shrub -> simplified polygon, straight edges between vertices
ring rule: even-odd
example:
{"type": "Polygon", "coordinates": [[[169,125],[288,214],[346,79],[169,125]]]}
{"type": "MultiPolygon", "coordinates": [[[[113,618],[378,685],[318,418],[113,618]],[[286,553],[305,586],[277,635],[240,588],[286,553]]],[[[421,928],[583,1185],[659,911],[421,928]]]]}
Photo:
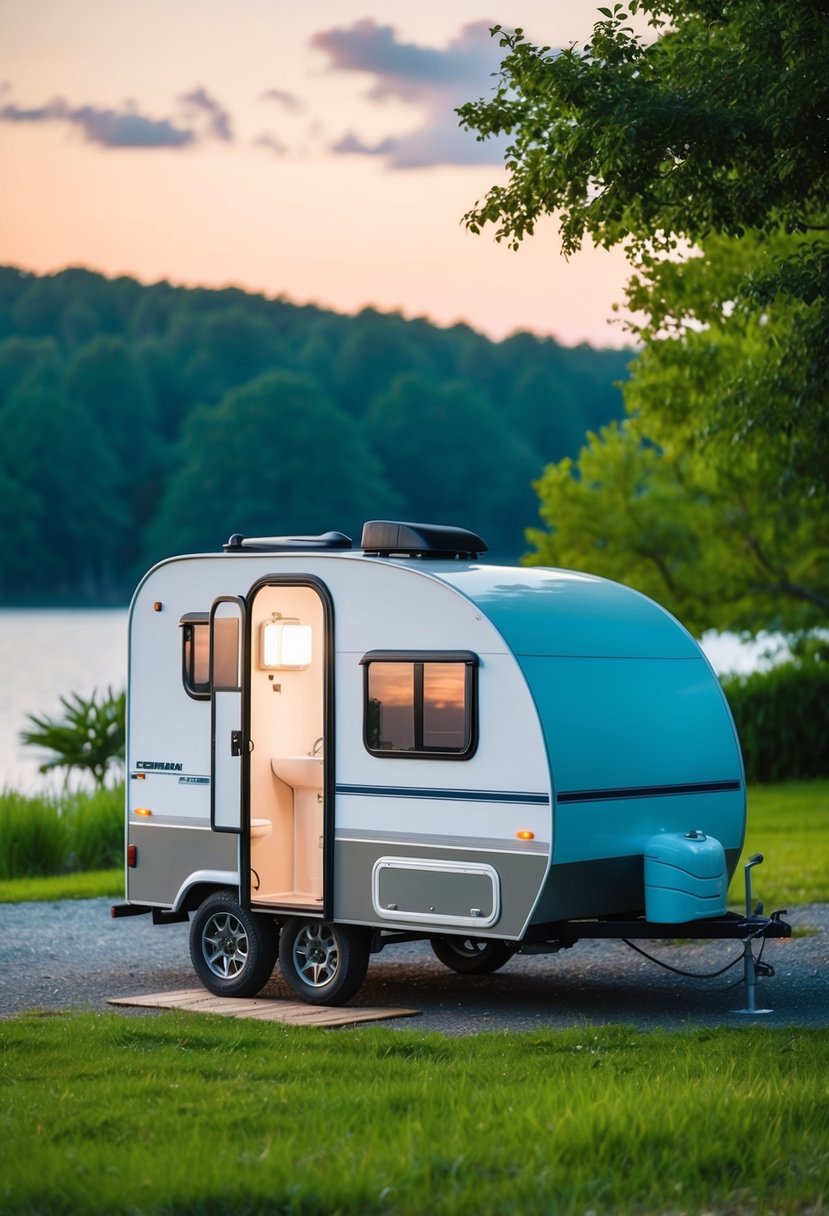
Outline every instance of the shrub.
{"type": "Polygon", "coordinates": [[[0,879],[35,877],[108,868],[119,864],[123,855],[123,785],[113,789],[99,790],[91,794],[77,793],[60,796],[51,795],[30,797],[10,791],[0,794],[0,879]]]}
{"type": "Polygon", "coordinates": [[[803,649],[792,659],[768,671],[724,678],[723,686],[733,714],[742,746],[748,781],[761,783],[829,776],[829,665],[818,646],[803,649]]]}
{"type": "Polygon", "coordinates": [[[8,790],[0,796],[0,878],[40,877],[62,872],[68,848],[67,823],[61,817],[56,798],[48,797],[28,797],[8,790]]]}
{"type": "Polygon", "coordinates": [[[69,843],[68,870],[80,872],[112,868],[122,863],[124,854],[124,786],[111,789],[100,789],[89,795],[74,794],[63,803],[63,813],[67,821],[69,843]]]}
{"type": "Polygon", "coordinates": [[[42,774],[57,768],[65,768],[67,777],[72,769],[90,772],[97,788],[103,787],[109,768],[123,766],[125,750],[125,693],[115,694],[110,687],[100,699],[94,691],[88,699],[76,694],[60,698],[65,712],[61,720],[30,715],[31,728],[20,733],[24,744],[43,748],[54,753],[38,768],[42,774]]]}

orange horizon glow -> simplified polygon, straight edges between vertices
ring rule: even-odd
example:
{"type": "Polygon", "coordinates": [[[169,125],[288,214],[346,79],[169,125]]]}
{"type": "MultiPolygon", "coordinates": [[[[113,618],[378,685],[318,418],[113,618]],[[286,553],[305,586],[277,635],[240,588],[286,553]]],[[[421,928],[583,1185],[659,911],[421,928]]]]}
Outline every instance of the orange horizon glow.
{"type": "MultiPolygon", "coordinates": [[[[495,243],[490,233],[472,237],[460,218],[504,173],[496,163],[414,163],[445,138],[464,155],[451,107],[491,88],[489,68],[473,72],[482,23],[522,24],[538,39],[560,46],[588,37],[597,11],[591,0],[509,0],[487,7],[465,0],[446,6],[427,0],[416,8],[326,0],[301,11],[250,0],[239,13],[179,0],[171,7],[154,0],[137,7],[120,0],[39,1],[4,13],[4,64],[0,75],[0,148],[7,186],[0,194],[0,263],[45,275],[76,265],[113,277],[213,288],[229,286],[352,314],[368,307],[446,326],[464,323],[498,341],[519,329],[552,336],[564,344],[627,345],[630,340],[619,324],[607,324],[627,276],[623,254],[587,248],[568,262],[561,258],[554,220],[545,221],[517,254],[495,243]],[[105,123],[178,134],[180,146],[107,145],[105,123]],[[458,95],[443,91],[442,69],[458,63],[458,95]]],[[[475,137],[465,134],[471,158],[475,137]]]]}

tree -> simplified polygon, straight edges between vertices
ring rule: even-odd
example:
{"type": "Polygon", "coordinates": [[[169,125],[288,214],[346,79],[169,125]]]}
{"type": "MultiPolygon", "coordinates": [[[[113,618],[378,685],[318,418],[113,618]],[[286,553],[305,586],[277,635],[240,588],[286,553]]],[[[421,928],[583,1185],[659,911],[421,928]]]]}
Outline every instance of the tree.
{"type": "Polygon", "coordinates": [[[359,529],[364,517],[390,512],[411,518],[449,510],[460,523],[481,517],[480,531],[512,560],[523,546],[523,527],[534,506],[530,481],[550,458],[576,453],[571,415],[577,401],[581,435],[620,414],[621,401],[611,383],[624,372],[624,353],[568,348],[527,333],[496,343],[462,325],[445,329],[368,309],[356,317],[244,293],[142,285],[78,270],[42,277],[0,267],[0,337],[0,409],[0,526],[14,541],[0,566],[0,600],[17,603],[60,595],[64,601],[124,598],[140,574],[148,551],[159,556],[194,546],[217,545],[225,528],[255,530],[242,520],[234,484],[258,486],[258,506],[251,489],[244,515],[263,531],[312,530],[337,522],[346,531],[359,529]],[[405,421],[406,444],[423,455],[416,465],[401,447],[382,468],[398,419],[374,431],[365,418],[406,373],[429,383],[423,413],[405,421]],[[278,369],[289,374],[257,437],[251,421],[245,446],[236,442],[226,397],[278,369]],[[422,494],[423,472],[435,451],[445,449],[450,424],[452,466],[469,470],[449,489],[438,481],[434,498],[422,494]],[[220,487],[199,519],[204,494],[198,482],[176,483],[193,462],[220,487]],[[298,431],[306,412],[318,428],[313,442],[298,431]],[[210,459],[195,452],[215,435],[220,448],[210,459]],[[277,503],[267,495],[284,474],[290,479],[277,503]],[[230,452],[242,453],[231,482],[230,452]],[[256,475],[249,478],[245,463],[258,460],[256,475]],[[342,467],[331,455],[342,440],[342,467]],[[261,443],[270,464],[254,455],[261,443]],[[530,457],[516,462],[516,448],[530,457]],[[338,482],[347,490],[335,499],[338,482]]]}
{"type": "Polygon", "coordinates": [[[406,322],[400,316],[380,314],[368,307],[356,316],[338,353],[333,370],[332,387],[341,406],[356,418],[364,417],[373,399],[387,390],[398,375],[409,371],[430,374],[428,354],[412,335],[406,322]]]}
{"type": "Polygon", "coordinates": [[[339,411],[309,378],[287,372],[270,372],[227,394],[218,405],[195,410],[184,426],[180,448],[181,466],[170,485],[148,539],[151,560],[171,553],[171,542],[185,552],[217,549],[234,531],[252,535],[286,535],[339,530],[354,534],[364,519],[396,508],[397,501],[354,421],[339,411]]]}
{"type": "Polygon", "coordinates": [[[120,337],[99,336],[80,350],[69,365],[64,383],[66,393],[108,437],[111,449],[127,473],[142,476],[157,462],[155,435],[157,423],[155,404],[148,382],[128,343],[120,337]]]}
{"type": "Polygon", "coordinates": [[[207,315],[200,320],[198,345],[183,374],[193,396],[203,402],[217,401],[228,391],[271,369],[280,362],[280,352],[276,334],[265,318],[237,305],[207,315]]]}
{"type": "Polygon", "coordinates": [[[605,9],[588,45],[557,51],[527,43],[520,29],[511,34],[494,27],[506,52],[494,97],[460,107],[461,122],[484,138],[505,133],[514,140],[505,153],[509,182],[491,189],[484,203],[467,214],[469,226],[498,222],[498,237],[515,244],[532,231],[540,216],[558,211],[565,253],[573,253],[587,234],[606,247],[623,242],[634,249],[675,249],[680,238],[695,239],[711,231],[738,238],[746,229],[807,231],[820,222],[829,201],[829,172],[825,146],[829,85],[825,68],[829,46],[827,0],[633,0],[605,9]],[[642,38],[627,24],[630,14],[648,14],[656,37],[642,38]]]}
{"type": "Polygon", "coordinates": [[[633,268],[627,302],[645,318],[631,327],[643,346],[624,394],[630,421],[591,436],[579,459],[548,470],[538,486],[548,533],[534,531],[535,561],[562,560],[633,582],[702,627],[801,630],[825,623],[829,610],[829,248],[829,163],[826,156],[829,32],[826,0],[730,0],[634,0],[604,10],[589,45],[557,53],[496,29],[506,53],[494,98],[462,107],[461,119],[482,138],[504,131],[513,137],[506,155],[509,178],[465,217],[473,232],[494,222],[497,236],[516,249],[543,215],[557,212],[565,254],[588,238],[604,246],[623,243],[633,268]],[[633,32],[628,13],[649,15],[652,32],[647,39],[633,32]]]}
{"type": "Polygon", "coordinates": [[[381,457],[390,483],[403,492],[410,517],[465,526],[479,533],[495,553],[513,553],[520,543],[515,523],[531,505],[530,480],[538,466],[531,452],[509,428],[482,393],[466,381],[436,382],[412,372],[396,377],[387,393],[375,399],[366,422],[366,432],[373,449],[381,457]]]}
{"type": "Polygon", "coordinates": [[[0,498],[0,526],[6,534],[30,540],[25,566],[18,555],[9,565],[21,580],[14,586],[3,587],[4,592],[18,599],[25,593],[54,601],[80,591],[84,598],[93,602],[108,602],[120,591],[115,560],[126,531],[117,467],[98,424],[62,393],[62,369],[55,352],[45,345],[41,356],[0,405],[0,428],[4,441],[0,453],[0,483],[6,487],[0,498]]]}

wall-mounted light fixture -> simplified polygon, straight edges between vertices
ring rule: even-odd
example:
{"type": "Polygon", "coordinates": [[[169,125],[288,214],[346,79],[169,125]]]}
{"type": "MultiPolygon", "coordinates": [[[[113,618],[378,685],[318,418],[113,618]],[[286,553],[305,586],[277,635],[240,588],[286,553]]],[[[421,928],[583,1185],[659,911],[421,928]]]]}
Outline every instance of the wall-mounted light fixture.
{"type": "Polygon", "coordinates": [[[310,625],[304,624],[295,619],[276,618],[270,621],[263,622],[260,629],[260,667],[272,670],[299,670],[309,667],[312,657],[312,629],[310,625]]]}

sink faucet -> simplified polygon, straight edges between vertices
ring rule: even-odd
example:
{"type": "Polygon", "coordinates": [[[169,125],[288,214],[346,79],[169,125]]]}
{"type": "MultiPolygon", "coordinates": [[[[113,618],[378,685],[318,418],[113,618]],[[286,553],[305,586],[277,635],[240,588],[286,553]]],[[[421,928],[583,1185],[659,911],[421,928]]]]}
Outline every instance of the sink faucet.
{"type": "Polygon", "coordinates": [[[322,753],[323,737],[321,736],[314,742],[312,750],[310,754],[314,756],[320,755],[322,753]]]}

